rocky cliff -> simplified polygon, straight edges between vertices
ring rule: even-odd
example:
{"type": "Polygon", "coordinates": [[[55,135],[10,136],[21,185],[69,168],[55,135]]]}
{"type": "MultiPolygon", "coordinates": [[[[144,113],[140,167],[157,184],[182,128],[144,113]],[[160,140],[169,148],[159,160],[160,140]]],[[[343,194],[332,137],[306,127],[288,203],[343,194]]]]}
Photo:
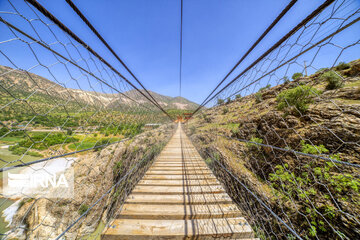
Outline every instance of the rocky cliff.
{"type": "Polygon", "coordinates": [[[292,81],[287,81],[277,86],[263,89],[256,93],[231,100],[197,114],[186,125],[186,132],[219,177],[253,224],[260,237],[266,237],[268,233],[276,234],[279,239],[290,237],[289,231],[270,214],[250,192],[254,193],[288,224],[294,228],[302,237],[312,239],[340,239],[344,236],[355,240],[360,233],[357,216],[360,211],[359,179],[360,169],[356,167],[350,167],[345,163],[360,164],[360,61],[356,60],[344,66],[324,69],[308,77],[299,77],[292,81]],[[231,170],[239,181],[221,168],[221,164],[231,170]],[[338,165],[330,160],[345,162],[338,165]],[[317,156],[323,156],[329,160],[321,159],[317,156]],[[332,85],[334,78],[337,85],[332,85]]]}
{"type": "Polygon", "coordinates": [[[67,239],[79,239],[87,236],[91,233],[95,231],[100,221],[106,222],[118,213],[120,207],[129,193],[137,182],[143,175],[155,157],[161,150],[173,134],[175,128],[175,124],[168,124],[153,130],[142,133],[127,141],[111,145],[99,151],[80,156],[72,165],[74,172],[74,199],[30,199],[24,198],[21,202],[20,207],[13,219],[10,228],[14,230],[8,235],[7,239],[52,239],[60,234],[72,223],[78,219],[83,214],[88,213],[63,236],[67,239]],[[97,201],[99,202],[91,209],[90,208],[97,201]],[[21,226],[27,226],[23,229],[21,226]]]}

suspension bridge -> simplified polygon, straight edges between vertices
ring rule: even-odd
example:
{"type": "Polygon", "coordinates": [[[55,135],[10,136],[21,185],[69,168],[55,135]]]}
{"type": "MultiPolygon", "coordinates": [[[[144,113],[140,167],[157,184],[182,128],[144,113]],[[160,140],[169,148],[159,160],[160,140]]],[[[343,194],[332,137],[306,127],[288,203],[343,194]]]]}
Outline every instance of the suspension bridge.
{"type": "Polygon", "coordinates": [[[174,135],[136,186],[125,202],[119,214],[103,235],[103,239],[157,239],[166,238],[177,239],[210,238],[254,239],[252,230],[240,211],[227,194],[184,133],[179,124],[174,135]]]}
{"type": "MultiPolygon", "coordinates": [[[[72,0],[64,1],[69,10],[104,47],[102,52],[63,21],[38,0],[9,0],[0,6],[0,175],[2,181],[0,199],[0,239],[261,239],[359,239],[360,233],[360,177],[360,108],[360,41],[359,37],[360,5],[356,0],[323,0],[301,18],[282,35],[271,35],[303,2],[295,0],[289,1],[248,48],[231,69],[223,75],[199,105],[182,98],[178,101],[152,92],[125,62],[95,26],[91,17],[72,0]],[[59,191],[54,186],[41,193],[38,188],[27,190],[23,181],[20,188],[11,188],[11,181],[25,180],[15,174],[25,174],[31,171],[71,178],[72,186],[59,191]],[[194,107],[182,110],[172,108],[190,105],[194,107]]],[[[183,24],[190,1],[178,0],[179,21],[179,97],[184,93],[183,72],[183,36],[187,31],[183,24]]]]}

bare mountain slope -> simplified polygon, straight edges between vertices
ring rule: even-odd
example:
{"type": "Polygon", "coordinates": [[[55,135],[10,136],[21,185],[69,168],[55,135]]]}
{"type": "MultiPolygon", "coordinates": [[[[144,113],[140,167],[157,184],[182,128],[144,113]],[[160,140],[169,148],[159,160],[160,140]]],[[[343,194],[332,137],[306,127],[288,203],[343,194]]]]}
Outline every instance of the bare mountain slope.
{"type": "MultiPolygon", "coordinates": [[[[119,94],[102,93],[98,91],[89,91],[78,89],[69,88],[63,83],[56,83],[38,75],[32,73],[28,73],[8,67],[0,65],[0,81],[4,89],[1,89],[1,102],[10,97],[10,93],[19,98],[25,98],[31,96],[31,94],[36,93],[36,95],[44,96],[67,102],[78,103],[96,106],[103,106],[109,108],[114,108],[119,107],[119,104],[123,106],[133,106],[135,103],[124,96],[119,94]]],[[[151,95],[155,98],[158,103],[166,109],[195,109],[198,105],[195,103],[181,97],[172,97],[166,96],[150,91],[151,95]]],[[[139,102],[146,105],[150,104],[146,98],[138,93],[134,90],[129,91],[123,93],[139,102]]],[[[142,90],[144,94],[146,94],[144,90],[142,90]]]]}

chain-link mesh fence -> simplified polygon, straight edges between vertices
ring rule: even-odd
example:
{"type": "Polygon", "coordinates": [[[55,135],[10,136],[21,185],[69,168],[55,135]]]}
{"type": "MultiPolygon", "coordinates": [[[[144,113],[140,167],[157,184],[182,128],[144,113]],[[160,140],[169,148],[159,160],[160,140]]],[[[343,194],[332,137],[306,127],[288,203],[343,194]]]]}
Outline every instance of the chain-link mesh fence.
{"type": "Polygon", "coordinates": [[[213,171],[239,206],[257,234],[262,239],[357,239],[360,235],[359,209],[360,137],[360,87],[359,83],[360,63],[358,57],[360,52],[359,39],[359,23],[360,11],[358,1],[335,1],[318,14],[249,68],[240,68],[227,85],[210,97],[206,104],[209,108],[199,112],[186,123],[186,131],[213,171]]]}
{"type": "MultiPolygon", "coordinates": [[[[357,1],[338,0],[318,13],[252,66],[233,72],[233,80],[210,98],[206,105],[211,108],[199,112],[186,124],[187,132],[210,167],[261,239],[357,239],[360,234],[358,217],[360,197],[359,163],[360,95],[359,82],[360,62],[354,56],[360,52],[359,37],[354,30],[359,27],[360,11],[357,1]]],[[[73,198],[51,198],[22,191],[0,197],[0,210],[6,209],[0,225],[3,238],[35,239],[76,238],[94,239],[99,236],[110,219],[117,214],[129,193],[151,164],[152,160],[173,133],[173,124],[160,127],[150,134],[140,132],[169,121],[145,91],[139,92],[111,67],[45,17],[26,1],[8,1],[6,10],[0,12],[0,129],[2,177],[9,172],[18,173],[21,166],[29,166],[34,172],[42,170],[57,175],[64,172],[68,175],[71,167],[74,172],[73,198]]],[[[187,149],[188,142],[184,142],[184,155],[196,154],[187,149]]],[[[200,166],[195,172],[201,174],[200,166]]]]}
{"type": "Polygon", "coordinates": [[[1,177],[15,177],[25,173],[22,167],[27,166],[31,169],[33,175],[42,171],[57,177],[63,173],[67,176],[73,173],[73,190],[71,198],[63,198],[62,193],[56,199],[30,191],[11,191],[10,180],[1,185],[4,194],[0,194],[0,210],[4,211],[0,224],[0,231],[3,239],[53,239],[62,237],[67,239],[84,238],[94,239],[98,238],[107,222],[121,206],[127,195],[142,176],[155,156],[174,131],[172,125],[159,126],[153,134],[141,133],[171,121],[154,103],[148,100],[149,95],[143,90],[135,89],[120,75],[82,45],[71,37],[43,15],[26,1],[9,1],[4,3],[0,13],[0,105],[1,177]]]}

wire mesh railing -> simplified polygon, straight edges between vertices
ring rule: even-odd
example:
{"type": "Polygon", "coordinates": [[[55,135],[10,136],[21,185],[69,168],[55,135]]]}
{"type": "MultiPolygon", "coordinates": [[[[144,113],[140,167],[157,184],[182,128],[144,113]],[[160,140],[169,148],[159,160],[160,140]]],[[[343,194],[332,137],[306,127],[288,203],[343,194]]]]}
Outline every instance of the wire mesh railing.
{"type": "MultiPolygon", "coordinates": [[[[260,239],[357,239],[360,234],[359,213],[360,120],[359,37],[355,30],[359,27],[360,11],[358,2],[347,0],[327,1],[259,58],[247,67],[240,66],[229,74],[229,81],[219,92],[214,90],[203,103],[210,108],[198,112],[186,123],[187,133],[206,161],[251,224],[260,239]]],[[[72,198],[65,198],[53,189],[49,193],[56,194],[55,198],[23,190],[0,195],[0,210],[5,209],[5,220],[1,219],[0,226],[3,238],[36,239],[97,239],[110,219],[118,213],[127,196],[151,164],[154,157],[173,133],[174,125],[166,123],[151,134],[142,133],[146,124],[169,122],[169,117],[149,93],[133,75],[139,84],[135,85],[119,72],[129,70],[126,66],[115,68],[35,1],[23,1],[8,1],[6,10],[0,11],[0,107],[1,175],[25,173],[22,167],[29,166],[33,174],[42,171],[58,176],[63,173],[68,177],[72,175],[73,184],[71,190],[72,198]]],[[[184,146],[184,154],[192,155],[184,146]]],[[[3,183],[2,189],[10,191],[3,183]]]]}
{"type": "Polygon", "coordinates": [[[240,66],[236,73],[231,73],[232,78],[219,90],[210,95],[204,105],[210,108],[197,112],[186,124],[186,131],[215,174],[241,209],[260,239],[357,239],[360,235],[359,209],[360,165],[359,124],[360,62],[358,58],[360,50],[358,33],[360,16],[360,9],[357,1],[330,1],[328,6],[314,15],[304,24],[294,28],[292,33],[286,36],[251,64],[240,66]]]}
{"type": "MultiPolygon", "coordinates": [[[[86,238],[95,239],[99,237],[104,226],[122,205],[127,195],[145,172],[155,156],[172,134],[174,126],[169,123],[171,118],[163,112],[160,105],[152,100],[149,91],[138,88],[121,74],[88,45],[84,44],[68,31],[62,28],[52,19],[32,5],[33,1],[8,1],[1,6],[0,17],[0,131],[1,150],[0,157],[1,178],[5,179],[1,185],[0,210],[4,212],[0,222],[1,239],[66,239],[86,238]],[[50,188],[51,194],[38,191],[39,185],[29,189],[22,188],[12,191],[10,182],[23,180],[20,175],[35,175],[43,171],[56,178],[62,174],[73,182],[69,188],[70,197],[65,197],[66,191],[58,193],[55,188],[50,188]],[[141,132],[162,124],[153,135],[141,132]]],[[[121,72],[127,69],[119,68],[121,72]]]]}

